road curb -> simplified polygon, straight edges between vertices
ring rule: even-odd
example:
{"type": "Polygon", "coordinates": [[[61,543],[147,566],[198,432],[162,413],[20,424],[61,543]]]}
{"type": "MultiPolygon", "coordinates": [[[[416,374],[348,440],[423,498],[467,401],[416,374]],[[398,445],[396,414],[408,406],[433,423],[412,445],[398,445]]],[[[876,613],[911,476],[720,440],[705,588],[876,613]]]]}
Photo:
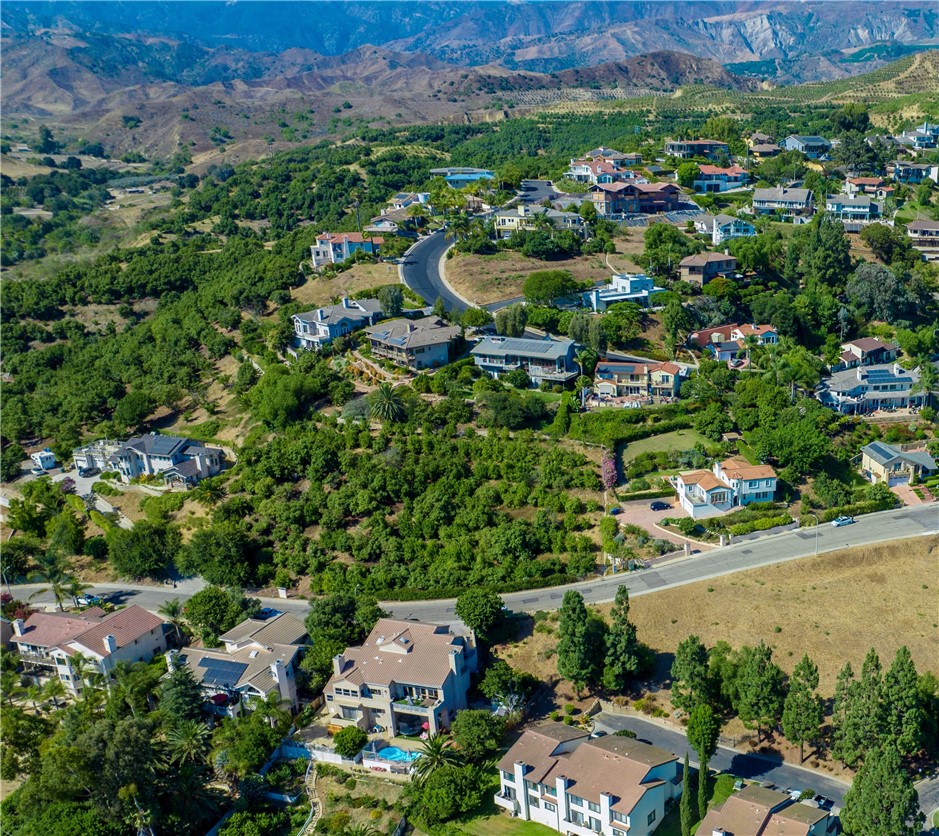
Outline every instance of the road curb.
{"type": "Polygon", "coordinates": [[[442,254],[438,262],[438,273],[445,288],[465,305],[469,308],[480,307],[455,290],[448,280],[445,267],[448,253],[452,250],[455,245],[451,244],[442,254]]]}

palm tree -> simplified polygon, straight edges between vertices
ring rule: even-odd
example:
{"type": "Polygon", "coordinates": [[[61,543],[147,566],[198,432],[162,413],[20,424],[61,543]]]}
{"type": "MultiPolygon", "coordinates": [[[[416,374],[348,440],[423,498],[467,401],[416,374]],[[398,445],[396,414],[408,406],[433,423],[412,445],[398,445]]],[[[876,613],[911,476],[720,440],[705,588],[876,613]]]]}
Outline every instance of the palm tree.
{"type": "Polygon", "coordinates": [[[348,824],[342,832],[342,836],[379,836],[379,831],[370,825],[366,824],[348,824]]]}
{"type": "Polygon", "coordinates": [[[158,613],[169,623],[174,627],[178,644],[182,644],[182,634],[180,626],[183,620],[183,605],[179,599],[167,599],[158,609],[158,613]]]}
{"type": "Polygon", "coordinates": [[[59,698],[63,699],[67,696],[67,692],[61,680],[56,676],[47,681],[43,689],[43,693],[46,698],[51,699],[55,707],[59,708],[59,698]]]}
{"type": "Polygon", "coordinates": [[[406,411],[402,397],[389,383],[385,382],[379,384],[376,390],[369,395],[369,415],[382,421],[399,422],[404,420],[406,416],[406,411]]]}
{"type": "Polygon", "coordinates": [[[182,765],[188,762],[195,764],[204,763],[206,758],[210,736],[210,730],[206,724],[195,720],[182,720],[175,724],[167,733],[166,740],[169,756],[167,760],[170,765],[182,765]]]}
{"type": "Polygon", "coordinates": [[[227,492],[225,487],[216,479],[208,478],[210,479],[203,479],[191,492],[192,497],[201,504],[207,507],[216,505],[223,500],[227,492]]]}
{"type": "Polygon", "coordinates": [[[66,590],[68,594],[72,599],[73,603],[76,608],[79,606],[78,596],[85,590],[91,588],[91,584],[81,582],[81,581],[74,577],[70,577],[66,585],[66,590]]]}
{"type": "Polygon", "coordinates": [[[469,218],[464,212],[459,212],[448,225],[447,238],[459,242],[465,241],[469,234],[471,229],[471,223],[469,218]]]}
{"type": "Polygon", "coordinates": [[[422,741],[419,756],[414,762],[413,768],[414,776],[418,783],[422,783],[439,768],[446,765],[459,765],[462,761],[461,755],[454,747],[452,739],[447,735],[439,732],[429,736],[427,740],[422,741]]]}
{"type": "Polygon", "coordinates": [[[38,713],[38,701],[42,699],[42,689],[40,685],[34,683],[28,686],[25,690],[26,697],[27,697],[33,706],[34,712],[38,713]]]}
{"type": "Polygon", "coordinates": [[[30,596],[30,600],[48,592],[52,593],[56,600],[57,606],[60,611],[64,611],[64,600],[69,595],[70,584],[75,580],[69,572],[69,565],[64,556],[48,550],[45,554],[36,557],[38,568],[31,576],[31,580],[50,584],[47,588],[39,589],[30,596]]]}
{"type": "Polygon", "coordinates": [[[596,352],[589,348],[583,348],[576,353],[574,358],[579,368],[581,376],[588,376],[587,368],[592,369],[598,358],[596,352]]]}
{"type": "Polygon", "coordinates": [[[933,365],[927,360],[925,360],[918,365],[919,379],[912,388],[912,392],[919,392],[924,394],[924,405],[928,405],[933,394],[939,391],[939,373],[933,365]]]}
{"type": "Polygon", "coordinates": [[[14,699],[22,695],[24,689],[22,685],[20,676],[15,671],[9,670],[4,670],[0,675],[0,692],[12,707],[14,703],[14,699]]]}
{"type": "Polygon", "coordinates": [[[272,729],[280,725],[289,726],[290,715],[286,708],[288,701],[283,699],[278,692],[272,692],[264,698],[256,697],[249,702],[249,706],[253,712],[265,720],[272,729]]]}

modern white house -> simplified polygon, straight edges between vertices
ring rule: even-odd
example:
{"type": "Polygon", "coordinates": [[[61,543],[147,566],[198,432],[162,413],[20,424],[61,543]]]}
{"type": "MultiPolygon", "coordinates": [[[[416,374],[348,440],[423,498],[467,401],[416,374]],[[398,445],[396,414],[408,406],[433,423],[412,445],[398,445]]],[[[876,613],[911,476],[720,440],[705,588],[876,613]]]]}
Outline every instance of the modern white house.
{"type": "Polygon", "coordinates": [[[843,195],[827,195],[825,211],[844,222],[854,224],[867,224],[880,219],[882,214],[882,205],[867,195],[861,194],[851,196],[843,195]]]}
{"type": "Polygon", "coordinates": [[[380,236],[364,237],[361,233],[355,232],[348,233],[323,233],[317,236],[314,243],[311,247],[311,259],[314,267],[318,267],[328,264],[335,264],[343,262],[357,251],[363,251],[369,254],[377,256],[384,241],[380,236]]]}
{"type": "Polygon", "coordinates": [[[682,794],[682,768],[675,754],[637,740],[616,736],[590,739],[585,731],[558,723],[548,723],[528,729],[499,762],[500,788],[494,799],[496,804],[521,820],[537,822],[567,836],[650,836],[663,821],[667,805],[682,794]]]}
{"type": "Polygon", "coordinates": [[[305,350],[320,350],[334,339],[373,324],[379,320],[383,314],[380,302],[376,299],[351,300],[343,297],[340,303],[293,315],[291,319],[294,325],[295,343],[297,348],[305,350]]]}
{"type": "Polygon", "coordinates": [[[486,336],[470,350],[475,364],[493,377],[498,378],[516,369],[524,369],[536,386],[544,382],[563,384],[573,381],[579,373],[574,357],[575,345],[573,340],[534,339],[486,336]]]}
{"type": "Polygon", "coordinates": [[[17,619],[13,622],[12,646],[19,652],[27,674],[36,678],[58,677],[71,693],[80,694],[84,685],[76,656],[85,658],[84,678],[96,673],[109,676],[119,662],[147,662],[166,648],[163,619],[136,605],[132,605],[108,614],[96,606],[79,613],[61,612],[35,612],[27,620],[17,619]]]}
{"type": "Polygon", "coordinates": [[[73,458],[77,469],[95,468],[117,472],[125,484],[138,477],[161,475],[167,483],[190,486],[205,478],[218,474],[222,469],[224,454],[221,449],[203,446],[202,442],[179,437],[162,435],[153,432],[149,434],[130,438],[125,443],[106,439],[97,441],[73,451],[73,458]]]}
{"type": "Polygon", "coordinates": [[[654,297],[666,291],[664,288],[656,286],[653,278],[643,274],[613,274],[609,285],[602,287],[597,287],[583,294],[584,303],[588,305],[596,312],[604,312],[609,305],[621,302],[633,302],[643,307],[648,307],[655,304],[654,297]]]}
{"type": "Polygon", "coordinates": [[[249,618],[219,637],[225,648],[219,649],[188,647],[165,654],[170,672],[180,666],[187,666],[204,692],[207,710],[222,716],[235,717],[250,707],[252,698],[263,699],[275,692],[292,712],[298,709],[297,671],[304,650],[308,643],[307,631],[302,621],[290,614],[278,613],[268,618],[249,618]]]}
{"type": "Polygon", "coordinates": [[[30,454],[30,458],[38,468],[45,470],[55,467],[56,463],[56,458],[54,453],[48,448],[43,448],[43,450],[30,454]]]}
{"type": "Polygon", "coordinates": [[[820,381],[815,393],[818,401],[842,414],[865,414],[884,409],[903,409],[927,405],[929,394],[916,390],[920,377],[919,369],[907,370],[895,362],[856,367],[835,372],[820,381]]]}
{"type": "Polygon", "coordinates": [[[742,237],[753,237],[757,234],[755,226],[747,220],[721,213],[715,216],[706,213],[694,219],[695,231],[710,236],[712,245],[719,246],[732,239],[742,237]]]}
{"type": "Polygon", "coordinates": [[[379,620],[361,646],[347,648],[333,659],[333,674],[325,686],[324,692],[330,725],[338,727],[353,725],[370,732],[382,732],[391,737],[400,734],[433,734],[449,728],[458,711],[467,708],[467,693],[477,666],[476,641],[472,632],[459,632],[453,627],[407,620],[384,618],[379,620]]]}
{"type": "Polygon", "coordinates": [[[769,502],[773,500],[777,485],[777,476],[773,468],[767,465],[751,465],[746,461],[731,458],[714,464],[712,470],[698,470],[684,472],[669,478],[675,488],[682,508],[694,519],[702,519],[719,515],[756,502],[769,502]]]}

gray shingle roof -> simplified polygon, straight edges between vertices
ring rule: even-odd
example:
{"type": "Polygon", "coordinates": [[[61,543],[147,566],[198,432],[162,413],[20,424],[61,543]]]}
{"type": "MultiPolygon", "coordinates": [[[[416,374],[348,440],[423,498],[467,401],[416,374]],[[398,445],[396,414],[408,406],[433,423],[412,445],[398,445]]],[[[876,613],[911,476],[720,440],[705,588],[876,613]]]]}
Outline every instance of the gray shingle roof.
{"type": "Polygon", "coordinates": [[[494,356],[525,356],[557,359],[567,356],[570,347],[574,344],[572,340],[541,340],[522,338],[500,337],[486,337],[472,349],[471,353],[475,355],[494,356]]]}

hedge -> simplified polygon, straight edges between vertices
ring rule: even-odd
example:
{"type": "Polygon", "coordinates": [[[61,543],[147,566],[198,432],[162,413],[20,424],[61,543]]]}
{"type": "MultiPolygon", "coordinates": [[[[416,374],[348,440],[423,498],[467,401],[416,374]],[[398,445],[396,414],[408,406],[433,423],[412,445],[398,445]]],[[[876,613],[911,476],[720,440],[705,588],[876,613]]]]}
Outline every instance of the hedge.
{"type": "Polygon", "coordinates": [[[854,516],[886,510],[894,508],[896,504],[896,498],[881,500],[869,500],[851,504],[837,508],[829,509],[823,512],[820,517],[822,522],[829,522],[842,515],[849,516],[854,516]]]}
{"type": "MultiPolygon", "coordinates": [[[[455,598],[467,590],[480,588],[479,587],[440,587],[432,589],[422,589],[406,588],[385,590],[374,593],[374,597],[381,601],[418,601],[448,598],[455,598]]],[[[509,593],[562,585],[575,582],[579,579],[575,575],[564,573],[560,573],[541,578],[533,578],[521,581],[482,587],[497,593],[509,593]]]]}
{"type": "Polygon", "coordinates": [[[729,533],[734,536],[739,536],[751,533],[755,531],[762,531],[779,526],[787,525],[793,522],[792,517],[787,513],[777,516],[769,517],[765,517],[749,522],[740,523],[732,525],[728,528],[729,533]]]}
{"type": "Polygon", "coordinates": [[[676,495],[675,491],[670,488],[664,488],[658,490],[617,494],[618,501],[624,503],[630,501],[646,499],[654,499],[668,497],[672,497],[676,495]]]}
{"type": "Polygon", "coordinates": [[[574,439],[601,444],[611,447],[618,443],[638,440],[646,437],[691,427],[691,414],[701,408],[699,404],[682,403],[634,409],[607,410],[600,412],[573,415],[568,436],[574,439]]]}

